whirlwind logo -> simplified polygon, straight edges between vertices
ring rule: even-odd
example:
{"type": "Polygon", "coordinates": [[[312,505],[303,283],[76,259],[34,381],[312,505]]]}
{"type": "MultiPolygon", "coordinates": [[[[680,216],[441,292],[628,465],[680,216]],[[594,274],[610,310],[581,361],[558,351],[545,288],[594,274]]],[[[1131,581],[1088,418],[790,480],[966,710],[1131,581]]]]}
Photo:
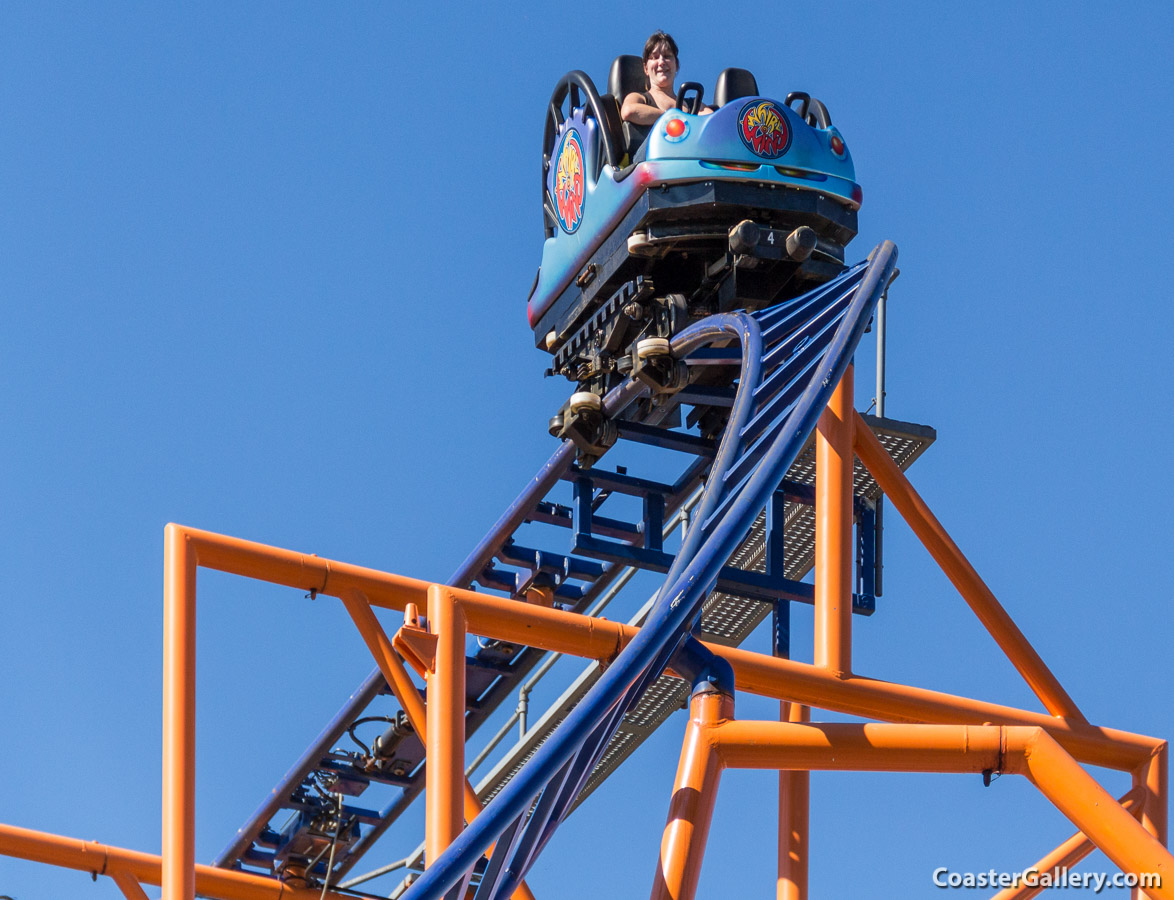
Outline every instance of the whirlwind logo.
{"type": "Polygon", "coordinates": [[[558,154],[554,182],[555,205],[560,225],[567,233],[573,233],[579,226],[582,220],[584,192],[584,174],[583,155],[580,137],[576,130],[570,128],[564,137],[558,154]]]}
{"type": "Polygon", "coordinates": [[[768,159],[776,159],[785,153],[789,146],[791,133],[784,113],[772,100],[753,101],[742,108],[739,118],[739,134],[744,145],[755,154],[768,159]]]}

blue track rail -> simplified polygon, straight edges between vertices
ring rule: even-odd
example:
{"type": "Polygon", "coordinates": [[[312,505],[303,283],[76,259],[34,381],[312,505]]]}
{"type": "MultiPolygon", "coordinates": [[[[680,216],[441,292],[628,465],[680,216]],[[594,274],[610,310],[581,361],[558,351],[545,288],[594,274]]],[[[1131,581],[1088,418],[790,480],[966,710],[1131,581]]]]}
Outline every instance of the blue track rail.
{"type": "MultiPolygon", "coordinates": [[[[817,291],[753,315],[738,313],[711,317],[684,331],[673,340],[674,355],[681,359],[721,338],[737,338],[743,351],[739,385],[730,417],[711,469],[697,519],[701,526],[690,530],[677,554],[646,624],[553,734],[485,810],[423,874],[404,896],[410,900],[463,897],[475,867],[492,844],[498,845],[476,889],[475,900],[500,900],[512,894],[573,804],[624,714],[670,662],[686,671],[705,667],[704,649],[689,637],[704,599],[716,583],[720,571],[783,480],[847,368],[896,264],[896,247],[886,241],[864,262],[817,291]]],[[[622,395],[604,404],[609,412],[622,408],[622,395]]]]}

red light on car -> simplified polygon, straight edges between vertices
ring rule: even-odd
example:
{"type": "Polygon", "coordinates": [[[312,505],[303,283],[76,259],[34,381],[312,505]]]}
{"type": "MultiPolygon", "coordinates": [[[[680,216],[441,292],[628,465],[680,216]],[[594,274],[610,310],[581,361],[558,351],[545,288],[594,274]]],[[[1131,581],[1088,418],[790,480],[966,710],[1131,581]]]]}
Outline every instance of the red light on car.
{"type": "Polygon", "coordinates": [[[862,188],[858,185],[853,185],[851,193],[851,198],[858,206],[862,204],[863,193],[862,188]]]}
{"type": "Polygon", "coordinates": [[[665,130],[667,135],[671,137],[680,137],[684,134],[686,127],[685,122],[678,118],[673,118],[666,123],[665,130]]]}
{"type": "Polygon", "coordinates": [[[831,150],[838,156],[843,156],[845,152],[845,146],[843,140],[837,135],[832,135],[830,142],[831,150]]]}

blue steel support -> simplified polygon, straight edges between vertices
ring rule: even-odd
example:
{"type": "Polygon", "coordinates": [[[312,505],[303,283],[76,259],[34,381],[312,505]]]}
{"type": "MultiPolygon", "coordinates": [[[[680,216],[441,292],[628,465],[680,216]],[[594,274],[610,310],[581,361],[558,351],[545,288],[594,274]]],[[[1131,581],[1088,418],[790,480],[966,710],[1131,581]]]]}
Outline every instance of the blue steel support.
{"type": "Polygon", "coordinates": [[[765,570],[770,576],[785,577],[785,513],[786,493],[781,489],[773,492],[767,505],[765,516],[765,547],[766,553],[765,570]]]}
{"type": "Polygon", "coordinates": [[[875,559],[876,539],[875,521],[876,517],[875,507],[865,503],[858,516],[857,535],[858,558],[857,567],[857,593],[875,598],[876,594],[876,563],[875,559]]]}
{"type": "Polygon", "coordinates": [[[653,551],[660,551],[663,546],[663,539],[665,499],[663,494],[648,494],[644,499],[643,521],[644,533],[644,548],[653,551]]]}
{"type": "Polygon", "coordinates": [[[594,511],[593,502],[594,498],[593,483],[589,477],[581,476],[573,482],[573,525],[575,534],[590,534],[592,530],[592,522],[594,511]]]}

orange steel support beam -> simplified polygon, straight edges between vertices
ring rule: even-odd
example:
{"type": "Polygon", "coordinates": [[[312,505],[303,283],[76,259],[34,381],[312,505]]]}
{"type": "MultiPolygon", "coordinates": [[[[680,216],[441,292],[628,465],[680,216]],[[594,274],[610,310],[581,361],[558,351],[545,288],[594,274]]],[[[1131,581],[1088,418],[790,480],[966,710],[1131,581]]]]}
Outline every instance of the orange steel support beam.
{"type": "MultiPolygon", "coordinates": [[[[981,773],[986,770],[1006,770],[1003,760],[1004,726],[970,726],[870,723],[809,723],[799,724],[758,721],[730,721],[721,725],[714,735],[723,765],[729,768],[867,771],[981,773]]],[[[1033,733],[1036,729],[1020,730],[1033,733]]]]}
{"type": "Polygon", "coordinates": [[[1135,775],[1135,782],[1144,785],[1146,792],[1142,821],[1143,826],[1160,841],[1165,845],[1168,841],[1168,745],[1163,742],[1142,768],[1135,775]]]}
{"type": "Polygon", "coordinates": [[[690,715],[675,781],[668,819],[663,835],[658,868],[651,895],[652,900],[691,900],[695,897],[719,783],[721,767],[712,739],[713,730],[733,714],[733,696],[714,690],[698,690],[690,700],[690,715]]]}
{"type": "Polygon", "coordinates": [[[466,688],[465,683],[465,641],[467,632],[464,611],[444,586],[434,585],[428,591],[428,629],[437,636],[435,667],[427,676],[426,799],[426,828],[425,843],[426,865],[432,865],[440,855],[459,835],[463,827],[463,804],[466,688]]]}
{"type": "MultiPolygon", "coordinates": [[[[1084,833],[1078,832],[1023,872],[1023,877],[1033,872],[1037,875],[1075,866],[1095,849],[1095,845],[1084,833]]],[[[1048,887],[1038,883],[1038,879],[1024,879],[1017,887],[1009,887],[992,896],[991,900],[1030,900],[1048,887]],[[1029,880],[1037,882],[1032,886],[1029,880]]],[[[1119,804],[1136,817],[1141,813],[1144,791],[1139,788],[1134,788],[1118,800],[1119,804]]]]}
{"type": "MultiPolygon", "coordinates": [[[[776,887],[776,900],[806,900],[808,889],[808,865],[810,772],[788,770],[779,772],[779,802],[778,867],[776,887]]],[[[809,722],[809,708],[800,704],[782,702],[780,708],[781,720],[793,723],[809,722]]]]}
{"type": "MultiPolygon", "coordinates": [[[[88,841],[0,824],[0,854],[98,875],[122,875],[140,883],[162,885],[164,862],[160,856],[88,841]]],[[[194,865],[195,889],[203,896],[220,900],[320,900],[322,892],[317,889],[300,889],[268,877],[202,865],[194,865]]],[[[346,896],[329,890],[325,895],[328,900],[347,900],[346,896]]]]}
{"type": "MultiPolygon", "coordinates": [[[[200,566],[338,598],[344,589],[357,589],[367,596],[372,606],[403,611],[409,602],[426,608],[429,582],[174,524],[167,526],[182,533],[200,566]]],[[[611,659],[638,631],[633,627],[462,589],[445,587],[465,607],[469,632],[489,637],[509,635],[509,640],[558,652],[598,659],[611,659]]]]}
{"type": "Polygon", "coordinates": [[[1174,900],[1174,857],[1126,811],[1042,728],[1011,726],[980,726],[856,724],[799,725],[767,722],[726,722],[712,730],[724,767],[933,772],[971,772],[994,771],[1023,774],[1103,852],[1125,872],[1158,874],[1162,886],[1153,889],[1153,897],[1174,900]]]}
{"type": "Polygon", "coordinates": [[[1145,763],[1162,742],[1155,738],[1092,725],[1080,721],[1061,719],[1040,713],[934,691],[856,676],[844,680],[809,664],[711,644],[707,647],[732,664],[738,688],[758,695],[797,702],[841,713],[898,722],[1025,725],[1044,727],[1080,761],[1128,772],[1145,763]]]}
{"type": "Polygon", "coordinates": [[[856,453],[888,497],[1033,691],[1052,715],[1085,721],[1078,708],[951,538],[860,416],[854,412],[856,424],[854,435],[856,453]]]}
{"type": "MultiPolygon", "coordinates": [[[[733,664],[739,690],[850,714],[893,721],[994,723],[1044,726],[1080,761],[1130,772],[1146,762],[1162,741],[1115,729],[1097,727],[1075,719],[1059,719],[1036,712],[858,676],[840,679],[813,665],[710,644],[709,649],[733,664]]],[[[426,604],[429,583],[283,549],[172,525],[186,537],[201,566],[337,597],[347,587],[363,591],[373,605],[402,611],[407,603],[426,604]]],[[[639,630],[631,626],[450,587],[449,593],[460,601],[471,633],[599,660],[611,660],[639,630]]],[[[867,428],[856,428],[858,447],[867,428]]]]}
{"type": "MultiPolygon", "coordinates": [[[[868,430],[857,421],[855,450],[1055,716],[870,679],[742,650],[707,645],[732,665],[739,688],[761,695],[855,715],[901,722],[953,722],[949,725],[823,725],[723,722],[706,730],[719,764],[788,769],[859,768],[910,771],[982,771],[988,768],[1024,774],[1105,853],[1126,871],[1158,873],[1163,883],[1151,896],[1174,899],[1174,859],[1163,846],[1167,825],[1167,746],[1157,739],[1088,724],[868,430]],[[1132,772],[1137,789],[1144,788],[1143,828],[1079,766],[1078,761],[1132,772]]],[[[225,900],[310,900],[311,895],[342,899],[338,893],[296,889],[273,879],[194,864],[194,698],[196,569],[201,566],[333,596],[375,618],[367,603],[399,610],[427,601],[431,626],[437,636],[436,657],[423,716],[429,756],[449,765],[428,767],[428,854],[432,859],[461,829],[464,734],[464,637],[467,632],[605,661],[614,657],[637,632],[635,628],[558,610],[452,588],[171,524],[166,531],[165,560],[163,853],[160,857],[0,824],[0,854],[119,877],[124,892],[136,893],[129,881],[162,885],[165,900],[188,900],[196,893],[225,900]]],[[[363,629],[362,614],[355,619],[373,652],[384,671],[407,710],[419,695],[382,630],[363,629]]],[[[703,846],[708,813],[692,820],[690,843],[703,846]]],[[[701,798],[694,809],[704,812],[713,800],[701,798]]]]}
{"type": "Polygon", "coordinates": [[[162,795],[162,900],[193,900],[195,893],[195,845],[194,834],[195,764],[196,560],[186,534],[170,524],[165,532],[163,726],[162,795]]]}
{"type": "MultiPolygon", "coordinates": [[[[346,589],[340,598],[359,631],[385,679],[422,743],[427,743],[427,722],[424,704],[415,685],[385,631],[371,609],[366,597],[358,590],[346,589]]],[[[467,777],[463,777],[463,808],[465,820],[470,822],[484,809],[467,777]]],[[[533,894],[523,881],[512,895],[515,900],[534,900],[533,894]]]]}
{"type": "Polygon", "coordinates": [[[856,415],[853,406],[853,367],[849,366],[820,417],[815,436],[816,474],[814,664],[839,675],[851,672],[851,636],[853,553],[852,538],[853,516],[853,433],[856,415]]]}

